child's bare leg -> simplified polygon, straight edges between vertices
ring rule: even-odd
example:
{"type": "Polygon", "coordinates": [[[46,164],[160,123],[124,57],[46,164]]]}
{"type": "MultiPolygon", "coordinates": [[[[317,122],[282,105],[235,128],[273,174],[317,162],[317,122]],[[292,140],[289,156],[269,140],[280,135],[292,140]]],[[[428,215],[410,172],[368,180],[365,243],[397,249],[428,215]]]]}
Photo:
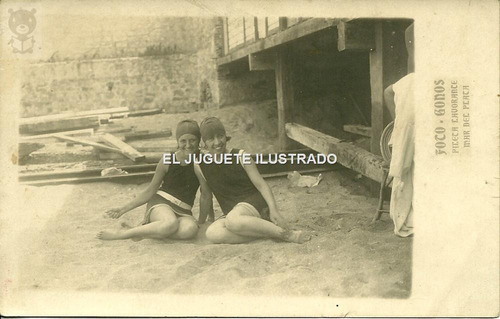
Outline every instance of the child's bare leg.
{"type": "Polygon", "coordinates": [[[209,241],[216,244],[235,244],[246,243],[254,240],[258,238],[252,237],[242,236],[229,231],[226,227],[225,223],[225,219],[221,219],[216,221],[209,226],[206,231],[206,236],[209,241]]]}
{"type": "Polygon", "coordinates": [[[179,217],[178,220],[179,225],[177,231],[168,237],[168,238],[175,239],[179,239],[183,240],[195,238],[199,229],[198,225],[193,217],[179,217]]]}
{"type": "Polygon", "coordinates": [[[178,228],[179,224],[176,217],[171,208],[166,205],[162,205],[157,207],[156,207],[151,211],[150,220],[151,222],[145,225],[142,225],[128,229],[123,229],[116,231],[110,231],[108,230],[100,232],[97,237],[103,240],[112,240],[136,238],[142,238],[163,239],[176,232],[178,228]]]}
{"type": "Polygon", "coordinates": [[[257,212],[250,210],[246,207],[237,205],[227,216],[225,223],[226,228],[231,232],[241,236],[260,238],[274,238],[297,243],[302,243],[311,239],[308,235],[301,231],[296,231],[286,230],[268,221],[261,219],[257,212]]]}

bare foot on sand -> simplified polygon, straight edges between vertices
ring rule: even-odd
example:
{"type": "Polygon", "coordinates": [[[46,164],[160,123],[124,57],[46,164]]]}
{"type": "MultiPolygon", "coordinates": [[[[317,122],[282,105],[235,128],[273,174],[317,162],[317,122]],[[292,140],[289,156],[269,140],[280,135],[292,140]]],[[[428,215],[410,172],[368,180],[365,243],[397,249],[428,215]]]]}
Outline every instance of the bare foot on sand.
{"type": "MultiPolygon", "coordinates": [[[[97,238],[103,240],[114,240],[125,239],[127,238],[122,238],[121,233],[123,231],[114,231],[106,230],[98,233],[97,238]]],[[[136,242],[145,239],[142,237],[132,237],[131,240],[136,242]]],[[[123,225],[123,223],[122,222],[122,227],[127,229],[134,228],[127,224],[123,225]]]]}
{"type": "Polygon", "coordinates": [[[97,238],[103,240],[114,240],[121,239],[119,235],[119,232],[115,231],[105,230],[98,233],[97,238]]]}
{"type": "Polygon", "coordinates": [[[302,244],[310,240],[311,236],[308,234],[302,231],[296,231],[288,230],[283,233],[283,240],[290,242],[302,244]]]}

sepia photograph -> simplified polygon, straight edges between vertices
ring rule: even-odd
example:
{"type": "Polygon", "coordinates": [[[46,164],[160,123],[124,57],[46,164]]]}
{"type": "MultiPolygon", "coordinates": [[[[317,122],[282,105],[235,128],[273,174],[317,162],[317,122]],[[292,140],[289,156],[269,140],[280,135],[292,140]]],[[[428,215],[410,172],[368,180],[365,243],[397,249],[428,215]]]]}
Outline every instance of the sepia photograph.
{"type": "MultiPolygon", "coordinates": [[[[457,203],[435,203],[433,187],[446,180],[433,165],[441,160],[469,156],[481,138],[474,110],[481,93],[473,79],[444,72],[428,75],[431,63],[420,57],[430,51],[418,41],[433,36],[422,14],[398,13],[352,14],[356,1],[320,15],[325,3],[305,2],[294,11],[280,8],[286,1],[271,1],[270,7],[251,10],[235,1],[222,2],[187,0],[164,5],[157,1],[97,3],[73,0],[74,7],[55,1],[1,1],[2,113],[10,117],[2,121],[2,158],[8,160],[2,175],[1,248],[6,261],[1,270],[1,315],[152,315],[215,316],[230,315],[347,316],[391,314],[391,304],[412,304],[405,315],[475,314],[474,310],[439,308],[420,309],[416,306],[422,291],[421,279],[434,271],[418,265],[431,266],[435,251],[415,246],[418,238],[428,246],[434,221],[414,222],[414,215],[427,216],[436,210],[451,212],[457,203]],[[343,300],[382,306],[377,310],[344,305],[343,300]],[[296,300],[308,300],[312,305],[299,310],[296,300]],[[262,310],[246,311],[262,299],[262,310]],[[90,309],[79,296],[90,298],[90,309]],[[422,139],[424,128],[432,138],[422,139]],[[237,299],[231,307],[222,302],[237,299]]],[[[491,293],[484,313],[498,316],[498,250],[481,273],[494,274],[492,286],[481,286],[491,293]]],[[[493,248],[498,248],[498,197],[485,210],[491,228],[484,232],[493,248]]],[[[489,196],[498,190],[498,166],[490,165],[489,196]]],[[[498,118],[487,117],[497,129],[494,141],[496,153],[487,159],[498,165],[498,118]]],[[[498,115],[498,96],[487,109],[498,115]]],[[[498,34],[498,19],[487,27],[498,34]]],[[[397,306],[394,315],[403,315],[404,306],[397,306]]],[[[498,66],[498,49],[491,67],[498,66]]],[[[489,54],[499,45],[497,35],[489,54]]],[[[485,1],[492,8],[498,9],[498,3],[485,1]]]]}

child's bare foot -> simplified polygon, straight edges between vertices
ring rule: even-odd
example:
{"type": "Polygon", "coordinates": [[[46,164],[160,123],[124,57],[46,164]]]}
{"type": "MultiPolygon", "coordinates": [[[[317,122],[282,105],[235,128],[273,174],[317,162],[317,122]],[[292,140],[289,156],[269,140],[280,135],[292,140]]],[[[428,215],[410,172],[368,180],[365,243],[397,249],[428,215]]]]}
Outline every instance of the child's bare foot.
{"type": "MultiPolygon", "coordinates": [[[[121,236],[121,231],[114,231],[106,230],[98,233],[97,238],[103,240],[113,240],[126,239],[121,236]]],[[[143,237],[132,237],[131,240],[136,241],[140,241],[144,239],[143,237]]],[[[128,228],[126,227],[131,228],[133,227],[121,225],[123,226],[121,227],[128,228]]]]}
{"type": "Polygon", "coordinates": [[[119,235],[119,232],[115,231],[105,230],[98,233],[97,238],[103,240],[114,240],[121,239],[119,235]]]}
{"type": "Polygon", "coordinates": [[[287,230],[283,233],[283,240],[290,242],[302,244],[310,240],[311,236],[303,231],[299,231],[287,230]]]}

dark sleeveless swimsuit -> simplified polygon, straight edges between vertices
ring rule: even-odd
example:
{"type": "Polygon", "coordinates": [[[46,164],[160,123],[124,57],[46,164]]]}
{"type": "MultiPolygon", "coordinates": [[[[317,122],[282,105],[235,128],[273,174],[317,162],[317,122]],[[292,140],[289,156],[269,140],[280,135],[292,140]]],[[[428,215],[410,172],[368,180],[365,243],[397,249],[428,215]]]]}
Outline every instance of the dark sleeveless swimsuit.
{"type": "MultiPolygon", "coordinates": [[[[200,163],[201,170],[209,186],[220,205],[225,216],[234,208],[237,203],[244,202],[250,204],[260,213],[261,217],[266,218],[266,211],[268,211],[267,203],[261,194],[256,188],[251,181],[243,167],[241,161],[237,163],[234,156],[231,164],[208,164],[200,163]]],[[[235,154],[239,153],[240,149],[232,149],[230,153],[235,154]]]]}
{"type": "Polygon", "coordinates": [[[186,206],[192,207],[195,199],[196,193],[199,187],[199,182],[194,172],[193,163],[184,166],[172,163],[173,164],[169,164],[168,170],[158,191],[148,202],[147,207],[147,212],[152,207],[159,204],[167,204],[172,208],[177,215],[192,215],[191,209],[186,206]]]}

